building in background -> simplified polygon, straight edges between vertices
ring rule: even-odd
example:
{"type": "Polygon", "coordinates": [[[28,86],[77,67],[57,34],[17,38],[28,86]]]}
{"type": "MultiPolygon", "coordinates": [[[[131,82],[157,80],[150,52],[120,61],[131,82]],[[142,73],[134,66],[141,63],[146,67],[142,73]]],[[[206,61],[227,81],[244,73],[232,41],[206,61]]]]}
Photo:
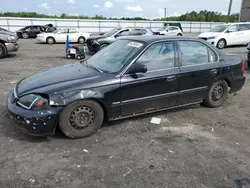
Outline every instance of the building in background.
{"type": "Polygon", "coordinates": [[[250,0],[242,0],[242,3],[240,13],[240,20],[238,21],[244,22],[248,22],[246,21],[250,22],[250,0]]]}

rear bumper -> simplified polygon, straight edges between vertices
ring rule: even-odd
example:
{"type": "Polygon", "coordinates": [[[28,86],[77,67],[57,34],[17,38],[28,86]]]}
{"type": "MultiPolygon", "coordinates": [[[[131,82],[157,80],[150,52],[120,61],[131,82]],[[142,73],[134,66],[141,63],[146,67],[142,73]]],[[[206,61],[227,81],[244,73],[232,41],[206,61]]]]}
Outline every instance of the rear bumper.
{"type": "Polygon", "coordinates": [[[230,82],[231,88],[230,93],[234,93],[240,90],[241,90],[245,83],[246,78],[244,76],[242,77],[235,78],[230,82]]]}
{"type": "Polygon", "coordinates": [[[16,41],[16,43],[5,43],[5,45],[7,49],[8,52],[14,52],[18,51],[19,47],[19,45],[16,41]]]}

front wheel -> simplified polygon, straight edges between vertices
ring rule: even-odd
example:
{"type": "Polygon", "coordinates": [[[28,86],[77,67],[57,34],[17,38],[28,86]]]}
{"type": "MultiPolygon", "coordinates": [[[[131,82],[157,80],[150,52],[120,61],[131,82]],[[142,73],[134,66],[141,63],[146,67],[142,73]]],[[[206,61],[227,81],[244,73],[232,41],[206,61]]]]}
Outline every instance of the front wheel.
{"type": "Polygon", "coordinates": [[[95,133],[101,126],[103,122],[104,117],[104,113],[102,108],[97,102],[90,100],[80,100],[82,101],[77,101],[72,103],[65,107],[61,113],[60,114],[59,121],[59,125],[63,133],[67,136],[71,138],[81,138],[89,136],[95,133]]]}
{"type": "Polygon", "coordinates": [[[29,38],[29,34],[27,32],[23,32],[25,33],[22,33],[22,38],[26,39],[29,38]]]}
{"type": "Polygon", "coordinates": [[[217,44],[217,48],[220,49],[222,49],[226,47],[226,43],[225,39],[220,39],[217,44]]]}
{"type": "Polygon", "coordinates": [[[205,105],[215,108],[221,106],[225,101],[228,95],[228,85],[226,81],[224,80],[220,80],[216,82],[215,82],[208,92],[207,96],[204,101],[205,105]]]}
{"type": "Polygon", "coordinates": [[[0,44],[0,59],[3,58],[5,58],[6,57],[8,52],[7,53],[7,49],[5,45],[1,43],[0,44]]]}
{"type": "Polygon", "coordinates": [[[49,44],[54,44],[55,43],[55,39],[52,37],[48,37],[46,42],[49,44]]]}
{"type": "Polygon", "coordinates": [[[85,43],[86,39],[83,37],[79,37],[78,42],[78,43],[83,44],[85,43]]]}

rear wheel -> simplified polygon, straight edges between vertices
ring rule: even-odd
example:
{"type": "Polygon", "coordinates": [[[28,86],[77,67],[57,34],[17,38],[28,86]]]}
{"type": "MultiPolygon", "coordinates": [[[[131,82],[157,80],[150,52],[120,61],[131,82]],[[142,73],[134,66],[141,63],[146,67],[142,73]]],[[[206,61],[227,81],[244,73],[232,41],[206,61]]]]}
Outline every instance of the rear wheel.
{"type": "Polygon", "coordinates": [[[220,49],[222,49],[226,47],[226,40],[224,39],[220,39],[217,44],[217,48],[220,49]]]}
{"type": "Polygon", "coordinates": [[[86,39],[83,37],[79,37],[78,42],[78,43],[83,44],[85,43],[86,39]]]}
{"type": "Polygon", "coordinates": [[[226,81],[224,80],[220,80],[216,82],[215,82],[208,92],[207,96],[204,101],[205,104],[210,107],[214,107],[213,108],[221,106],[225,101],[228,95],[228,85],[226,81]]]}
{"type": "Polygon", "coordinates": [[[65,107],[63,111],[61,113],[59,119],[59,125],[63,133],[67,136],[71,138],[81,138],[89,136],[95,133],[101,126],[103,122],[104,114],[102,107],[96,102],[91,100],[84,100],[80,101],[77,101],[72,103],[65,107]]]}
{"type": "Polygon", "coordinates": [[[5,58],[6,57],[8,52],[7,53],[7,49],[5,45],[1,43],[0,44],[0,58],[5,58]]]}
{"type": "Polygon", "coordinates": [[[22,38],[26,39],[29,38],[29,34],[27,32],[23,32],[25,33],[22,33],[22,38]]]}
{"type": "Polygon", "coordinates": [[[55,39],[52,37],[48,37],[46,42],[49,44],[54,44],[55,43],[55,39]]]}

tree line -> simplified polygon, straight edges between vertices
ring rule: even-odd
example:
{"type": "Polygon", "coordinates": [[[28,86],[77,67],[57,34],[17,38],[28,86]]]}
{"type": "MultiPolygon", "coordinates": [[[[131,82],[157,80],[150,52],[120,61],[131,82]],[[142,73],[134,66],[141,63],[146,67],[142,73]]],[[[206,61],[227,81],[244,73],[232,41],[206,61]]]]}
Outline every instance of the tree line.
{"type": "MultiPolygon", "coordinates": [[[[194,11],[186,13],[179,16],[174,16],[163,18],[159,18],[153,20],[155,21],[192,21],[213,22],[234,22],[238,21],[239,17],[239,14],[233,14],[229,16],[225,15],[222,14],[218,12],[202,10],[203,11],[197,12],[194,11]]],[[[63,12],[60,16],[54,15],[49,15],[41,14],[34,12],[7,12],[1,13],[0,11],[0,17],[21,17],[26,18],[52,18],[73,19],[89,19],[110,20],[150,20],[142,17],[128,17],[116,18],[110,17],[110,18],[102,16],[103,15],[96,15],[93,17],[81,15],[77,16],[73,15],[68,15],[64,13],[63,12]]]]}

